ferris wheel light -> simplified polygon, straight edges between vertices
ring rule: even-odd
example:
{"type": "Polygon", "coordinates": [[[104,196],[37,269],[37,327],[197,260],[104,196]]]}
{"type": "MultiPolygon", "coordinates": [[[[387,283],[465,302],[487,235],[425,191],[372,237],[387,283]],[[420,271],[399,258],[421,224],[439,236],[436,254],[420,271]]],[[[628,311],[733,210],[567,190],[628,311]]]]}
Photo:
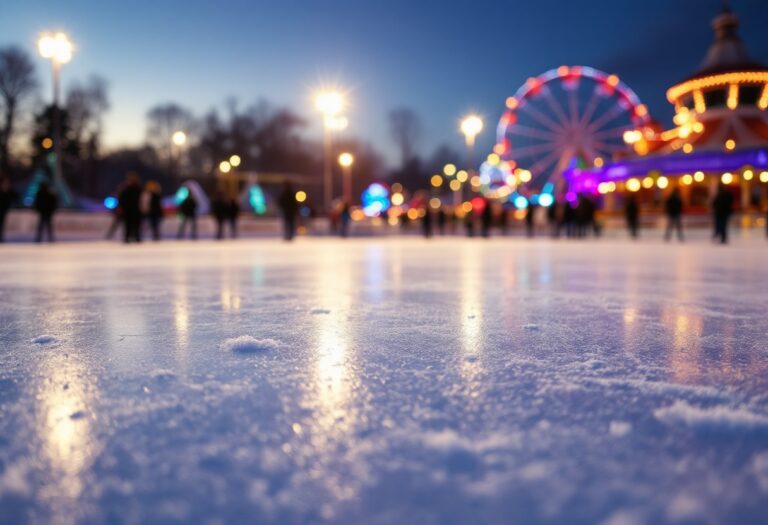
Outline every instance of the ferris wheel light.
{"type": "Polygon", "coordinates": [[[634,144],[642,140],[643,136],[641,131],[637,130],[628,130],[623,133],[623,139],[625,143],[630,144],[634,144]]]}

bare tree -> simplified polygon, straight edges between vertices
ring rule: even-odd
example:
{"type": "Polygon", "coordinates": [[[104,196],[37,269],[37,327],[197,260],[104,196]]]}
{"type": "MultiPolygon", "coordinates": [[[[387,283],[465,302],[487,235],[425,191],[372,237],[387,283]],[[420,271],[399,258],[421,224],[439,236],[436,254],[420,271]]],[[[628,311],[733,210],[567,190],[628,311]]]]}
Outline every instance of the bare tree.
{"type": "Polygon", "coordinates": [[[85,85],[77,83],[71,86],[66,97],[66,109],[69,119],[69,124],[73,140],[79,144],[88,147],[90,157],[96,154],[103,128],[103,114],[108,110],[110,105],[107,92],[107,83],[103,78],[93,75],[85,85]]]}
{"type": "Polygon", "coordinates": [[[22,101],[36,90],[38,84],[33,63],[28,54],[23,50],[14,46],[0,49],[0,102],[3,112],[3,121],[0,130],[0,171],[4,172],[10,167],[9,146],[13,133],[18,110],[22,101]]]}
{"type": "Polygon", "coordinates": [[[421,123],[417,114],[409,108],[402,107],[393,109],[389,113],[390,132],[393,140],[399,149],[401,156],[401,166],[404,167],[414,158],[417,144],[421,135],[421,123]]]}
{"type": "Polygon", "coordinates": [[[155,150],[160,160],[170,171],[174,171],[176,157],[172,137],[176,131],[183,131],[188,134],[193,131],[195,124],[194,118],[191,112],[175,103],[165,103],[150,109],[147,114],[148,123],[147,134],[147,141],[155,150]]]}

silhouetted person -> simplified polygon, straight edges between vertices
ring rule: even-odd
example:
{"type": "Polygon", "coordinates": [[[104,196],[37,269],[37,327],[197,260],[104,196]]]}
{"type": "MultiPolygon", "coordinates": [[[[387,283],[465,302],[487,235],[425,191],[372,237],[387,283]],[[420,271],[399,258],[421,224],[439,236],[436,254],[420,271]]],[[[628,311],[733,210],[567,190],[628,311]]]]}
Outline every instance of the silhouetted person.
{"type": "Polygon", "coordinates": [[[554,200],[546,210],[546,216],[551,236],[554,237],[558,237],[559,235],[558,207],[558,203],[554,200]]]}
{"type": "Polygon", "coordinates": [[[142,191],[139,178],[135,173],[129,173],[126,178],[125,183],[118,197],[118,204],[122,214],[122,219],[124,227],[124,242],[127,243],[141,241],[141,214],[140,203],[142,191]]]}
{"type": "Polygon", "coordinates": [[[633,239],[638,237],[639,221],[639,207],[637,199],[634,194],[629,194],[625,206],[625,214],[627,225],[630,235],[633,239]]]}
{"type": "Polygon", "coordinates": [[[33,207],[37,212],[39,217],[36,236],[36,242],[41,243],[45,232],[48,242],[54,242],[53,219],[54,214],[58,206],[58,199],[56,195],[50,188],[48,182],[42,182],[39,187],[34,200],[33,207]]]}
{"type": "Polygon", "coordinates": [[[197,225],[196,218],[198,205],[197,201],[193,195],[192,191],[189,191],[187,196],[182,202],[179,207],[181,221],[179,227],[177,238],[182,240],[185,236],[186,230],[186,225],[190,223],[190,238],[194,240],[197,238],[197,225]]]}
{"type": "Polygon", "coordinates": [[[502,236],[506,236],[508,231],[509,225],[509,214],[506,208],[502,206],[501,211],[499,218],[499,224],[502,236]]]}
{"type": "Polygon", "coordinates": [[[445,234],[445,228],[447,221],[447,216],[442,206],[437,210],[437,221],[438,231],[441,236],[445,234]]]}
{"type": "Polygon", "coordinates": [[[224,228],[225,222],[227,222],[229,218],[229,201],[225,197],[222,191],[218,190],[211,201],[211,212],[216,222],[216,234],[215,238],[220,241],[224,236],[224,228]]]}
{"type": "Polygon", "coordinates": [[[240,212],[240,206],[237,199],[233,197],[229,199],[228,214],[227,218],[229,223],[230,229],[230,234],[233,239],[238,237],[238,223],[240,212]]]}
{"type": "Polygon", "coordinates": [[[535,212],[536,206],[530,204],[528,205],[525,217],[526,233],[527,237],[531,238],[534,237],[535,229],[535,224],[534,220],[535,218],[535,212]]]}
{"type": "Polygon", "coordinates": [[[290,182],[285,182],[283,189],[278,199],[278,204],[281,210],[284,226],[284,239],[287,241],[292,241],[295,235],[296,221],[296,217],[298,209],[298,205],[295,197],[295,193],[290,182]]]}
{"type": "Polygon", "coordinates": [[[422,218],[422,228],[423,234],[426,239],[431,238],[432,234],[432,215],[430,210],[427,205],[424,209],[424,214],[422,218]]]}
{"type": "Polygon", "coordinates": [[[0,181],[0,243],[4,242],[5,221],[9,211],[18,197],[18,195],[12,187],[9,179],[3,177],[0,181]]]}
{"type": "Polygon", "coordinates": [[[491,207],[491,202],[487,199],[485,199],[485,205],[481,214],[481,233],[484,238],[489,238],[492,224],[493,215],[493,211],[491,207]]]}
{"type": "Polygon", "coordinates": [[[576,236],[580,238],[586,237],[588,231],[590,226],[590,218],[591,212],[589,199],[583,194],[578,196],[578,202],[575,210],[576,228],[576,236]]]}
{"type": "Polygon", "coordinates": [[[714,237],[719,239],[722,244],[727,244],[728,223],[733,207],[733,196],[724,184],[721,182],[718,186],[718,190],[712,204],[714,223],[714,237]]]}
{"type": "Polygon", "coordinates": [[[569,201],[563,202],[563,216],[562,223],[565,229],[566,236],[570,238],[575,236],[577,232],[576,221],[576,211],[569,201]]]}
{"type": "Polygon", "coordinates": [[[683,202],[678,189],[674,188],[665,202],[665,212],[667,216],[667,226],[665,234],[665,240],[668,241],[671,239],[673,230],[677,230],[677,236],[679,241],[683,241],[683,229],[682,224],[683,202]]]}
{"type": "Polygon", "coordinates": [[[149,181],[146,185],[142,197],[142,203],[141,205],[142,213],[149,223],[153,240],[159,241],[161,237],[160,230],[160,226],[163,216],[161,188],[159,184],[155,181],[149,181]]]}
{"type": "Polygon", "coordinates": [[[474,220],[473,211],[471,210],[467,212],[464,218],[464,222],[466,233],[468,237],[474,237],[474,220]]]}
{"type": "Polygon", "coordinates": [[[351,213],[350,206],[346,201],[342,203],[339,216],[339,233],[342,238],[346,238],[348,235],[349,227],[351,220],[351,213]]]}

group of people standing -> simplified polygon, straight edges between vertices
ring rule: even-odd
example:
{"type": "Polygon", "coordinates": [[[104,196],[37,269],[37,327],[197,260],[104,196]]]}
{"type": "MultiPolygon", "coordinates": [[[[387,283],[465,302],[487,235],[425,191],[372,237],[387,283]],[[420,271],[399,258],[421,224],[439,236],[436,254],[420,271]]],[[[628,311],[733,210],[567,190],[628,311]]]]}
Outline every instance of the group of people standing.
{"type": "Polygon", "coordinates": [[[160,226],[163,216],[161,186],[155,181],[150,181],[142,188],[140,179],[136,173],[129,173],[118,192],[117,205],[114,211],[113,222],[106,237],[111,238],[119,225],[123,226],[123,239],[125,243],[142,242],[142,223],[146,220],[150,228],[153,240],[161,240],[160,226]]]}
{"type": "MultiPolygon", "coordinates": [[[[723,244],[727,244],[728,236],[728,223],[733,211],[733,196],[725,184],[720,183],[712,203],[712,214],[714,230],[713,239],[723,244]]],[[[664,236],[665,241],[670,241],[675,233],[679,242],[684,241],[683,224],[684,204],[679,189],[674,187],[664,202],[664,211],[667,219],[664,236]]],[[[639,204],[635,194],[631,193],[627,198],[624,210],[628,229],[632,238],[639,237],[640,211],[639,204]]]]}

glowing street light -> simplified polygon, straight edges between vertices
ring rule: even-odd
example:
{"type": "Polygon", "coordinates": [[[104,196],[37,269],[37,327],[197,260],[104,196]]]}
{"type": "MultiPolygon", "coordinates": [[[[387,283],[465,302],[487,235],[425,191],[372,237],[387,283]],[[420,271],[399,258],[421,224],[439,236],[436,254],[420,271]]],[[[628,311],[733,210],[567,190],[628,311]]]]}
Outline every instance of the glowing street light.
{"type": "Polygon", "coordinates": [[[178,130],[173,133],[172,137],[172,141],[175,146],[181,147],[185,145],[187,141],[187,135],[184,131],[178,130]]]}
{"type": "Polygon", "coordinates": [[[38,40],[38,50],[41,57],[50,60],[52,64],[53,86],[53,143],[55,159],[54,168],[54,180],[59,185],[63,179],[61,157],[61,132],[59,104],[60,94],[60,71],[61,65],[71,62],[74,47],[66,34],[61,32],[55,33],[43,33],[38,40]]]}
{"type": "Polygon", "coordinates": [[[351,179],[351,169],[355,159],[351,153],[347,152],[344,152],[339,155],[338,160],[339,165],[342,167],[343,177],[343,195],[344,201],[347,205],[351,205],[352,196],[351,179]]]}
{"type": "Polygon", "coordinates": [[[232,167],[236,167],[240,166],[241,162],[241,157],[237,155],[232,155],[229,159],[229,163],[232,167]]]}
{"type": "Polygon", "coordinates": [[[324,172],[323,176],[324,196],[324,205],[326,213],[330,213],[332,197],[332,132],[344,130],[348,125],[348,120],[344,117],[339,115],[345,107],[346,103],[344,95],[338,91],[327,91],[323,90],[315,94],[314,101],[315,109],[321,114],[323,119],[324,149],[324,172]]]}
{"type": "Polygon", "coordinates": [[[219,169],[222,173],[226,173],[225,174],[230,172],[232,168],[232,166],[229,161],[221,161],[219,165],[219,169]]]}
{"type": "MultiPolygon", "coordinates": [[[[470,114],[463,118],[460,124],[460,131],[464,136],[467,149],[467,168],[471,175],[473,171],[472,169],[473,161],[473,153],[476,137],[479,135],[483,128],[483,121],[478,115],[470,114]]],[[[463,194],[460,200],[463,199],[463,194]]]]}

